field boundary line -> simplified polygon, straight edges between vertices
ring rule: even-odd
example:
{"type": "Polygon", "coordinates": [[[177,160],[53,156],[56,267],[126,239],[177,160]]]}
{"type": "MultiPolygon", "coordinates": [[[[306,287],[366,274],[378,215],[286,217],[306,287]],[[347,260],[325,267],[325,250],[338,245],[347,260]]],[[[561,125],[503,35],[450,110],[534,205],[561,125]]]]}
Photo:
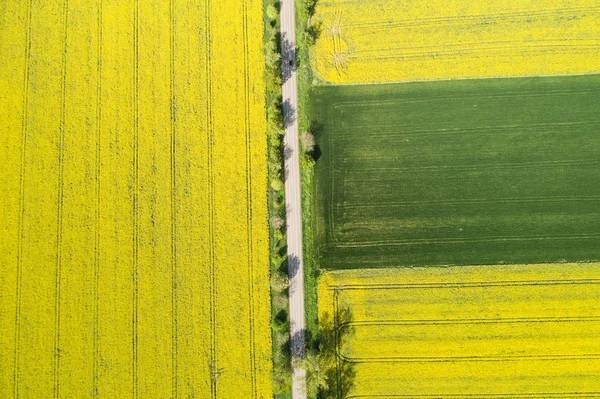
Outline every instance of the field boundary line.
{"type": "Polygon", "coordinates": [[[416,319],[415,320],[405,319],[392,320],[388,319],[355,321],[344,322],[337,326],[341,329],[351,326],[364,326],[368,327],[377,326],[397,326],[442,325],[500,324],[536,323],[567,323],[590,322],[600,322],[600,316],[584,316],[580,317],[550,317],[528,318],[502,318],[462,319],[432,319],[428,320],[416,319]]]}
{"type": "MultiPolygon", "coordinates": [[[[480,95],[458,96],[434,96],[422,98],[412,98],[400,100],[388,100],[380,101],[374,100],[352,101],[342,101],[331,104],[334,109],[353,107],[362,107],[366,105],[376,106],[378,107],[384,105],[414,104],[432,101],[450,101],[454,102],[462,100],[483,99],[496,99],[518,97],[545,97],[559,95],[566,95],[595,93],[596,91],[592,89],[576,89],[574,90],[533,90],[520,92],[514,91],[508,91],[495,95],[480,95]]],[[[421,83],[432,82],[437,82],[434,80],[429,81],[417,81],[421,83]]],[[[477,79],[469,78],[464,80],[479,80],[477,79]]],[[[586,122],[573,122],[576,123],[588,123],[586,122]]],[[[394,84],[392,83],[380,83],[383,84],[394,84]]],[[[514,78],[525,78],[520,76],[514,78]]],[[[551,75],[554,76],[563,76],[561,75],[551,75]]],[[[587,74],[590,75],[598,75],[596,74],[587,74]]],[[[459,81],[457,79],[452,81],[459,81]]]]}
{"type": "Polygon", "coordinates": [[[598,71],[584,72],[544,74],[534,75],[529,74],[519,75],[474,76],[460,77],[445,77],[414,79],[416,78],[400,80],[352,82],[336,82],[320,77],[320,80],[326,84],[321,83],[316,87],[326,87],[331,85],[340,86],[367,86],[371,85],[376,86],[396,84],[403,85],[414,83],[427,83],[453,81],[461,82],[459,81],[483,80],[488,81],[492,80],[496,81],[500,80],[517,79],[555,78],[563,77],[568,78],[587,76],[595,76],[600,74],[600,67],[598,71]]]}
{"type": "Polygon", "coordinates": [[[97,5],[97,69],[96,128],[96,188],[95,230],[94,235],[94,278],[93,293],[94,297],[93,330],[93,364],[92,387],[92,396],[98,396],[99,391],[99,297],[100,249],[100,245],[101,236],[100,232],[101,216],[101,166],[102,168],[101,155],[102,119],[102,79],[103,71],[102,67],[103,53],[103,0],[98,0],[97,5]]]}
{"type": "Polygon", "coordinates": [[[533,11],[535,10],[526,10],[514,12],[504,12],[492,14],[473,14],[462,16],[445,16],[425,18],[418,18],[395,21],[388,22],[382,21],[377,21],[345,24],[344,26],[347,30],[351,30],[364,27],[370,27],[374,30],[384,29],[390,27],[394,27],[405,26],[409,27],[435,25],[441,22],[446,24],[455,22],[455,24],[470,23],[465,21],[490,20],[501,20],[514,18],[516,20],[536,16],[549,16],[578,13],[589,11],[599,11],[600,7],[589,6],[591,7],[572,7],[560,9],[533,11]]]}
{"type": "Polygon", "coordinates": [[[335,220],[334,216],[335,206],[334,202],[335,194],[335,188],[334,184],[336,180],[334,177],[334,174],[336,170],[334,153],[335,155],[335,148],[334,144],[333,135],[329,134],[328,137],[329,148],[330,156],[328,156],[328,163],[330,188],[329,215],[329,232],[327,232],[327,236],[331,237],[331,239],[334,243],[336,241],[335,236],[335,220]]]}
{"type": "Polygon", "coordinates": [[[138,206],[139,194],[139,107],[139,6],[139,0],[134,0],[133,20],[134,24],[133,29],[133,85],[132,89],[133,103],[133,139],[134,143],[133,156],[133,165],[132,222],[132,243],[133,247],[132,274],[133,293],[132,298],[132,389],[132,397],[135,399],[138,397],[138,385],[139,381],[138,368],[138,347],[139,335],[138,326],[139,290],[138,262],[139,256],[139,210],[138,206]]]}
{"type": "Polygon", "coordinates": [[[592,239],[596,239],[600,238],[600,234],[582,234],[578,235],[534,236],[502,236],[482,238],[472,238],[470,239],[457,237],[444,239],[440,238],[403,240],[393,241],[380,241],[362,242],[344,243],[340,244],[336,240],[332,240],[333,246],[337,248],[358,248],[371,247],[394,246],[428,245],[449,244],[478,243],[488,242],[521,241],[534,241],[557,240],[569,240],[592,239]]]}
{"type": "Polygon", "coordinates": [[[21,152],[20,157],[19,196],[18,233],[17,255],[16,270],[16,288],[15,297],[16,301],[15,312],[15,329],[13,381],[13,398],[19,398],[19,377],[20,369],[19,364],[20,348],[21,315],[23,260],[24,221],[25,205],[25,187],[26,157],[27,153],[26,149],[28,128],[28,116],[31,56],[30,52],[32,41],[31,37],[32,29],[32,0],[28,0],[26,11],[26,43],[24,61],[23,91],[22,106],[21,152]]]}
{"type": "Polygon", "coordinates": [[[600,353],[579,355],[547,355],[493,356],[458,356],[438,357],[434,356],[430,357],[384,357],[380,358],[358,357],[354,357],[346,356],[340,353],[340,358],[343,362],[356,364],[379,363],[439,363],[462,362],[513,362],[525,360],[553,361],[566,360],[596,360],[600,359],[600,353]]]}
{"type": "Polygon", "coordinates": [[[392,47],[367,48],[354,50],[347,55],[353,58],[360,58],[359,54],[372,53],[386,53],[395,52],[399,50],[410,50],[405,53],[410,55],[430,53],[431,52],[440,53],[459,51],[462,53],[466,50],[478,51],[492,49],[515,48],[509,45],[524,45],[524,48],[532,48],[536,49],[551,48],[559,46],[566,46],[572,43],[589,43],[587,44],[578,44],[569,47],[580,48],[591,46],[595,48],[598,44],[598,38],[572,38],[556,37],[554,38],[545,38],[526,40],[497,40],[453,43],[442,46],[434,46],[430,45],[422,46],[392,47]],[[427,50],[441,49],[441,51],[427,51],[427,50]],[[481,48],[476,49],[477,45],[481,48]]]}
{"type": "Polygon", "coordinates": [[[68,37],[69,4],[68,0],[63,0],[62,4],[63,22],[63,52],[61,60],[61,106],[58,151],[57,214],[56,246],[55,295],[55,299],[54,310],[55,314],[54,329],[54,345],[53,352],[54,362],[53,366],[54,378],[54,397],[57,399],[60,397],[60,367],[61,351],[60,347],[61,339],[60,335],[61,319],[61,290],[62,266],[63,234],[63,212],[64,190],[64,153],[66,121],[66,91],[67,69],[68,37]]]}
{"type": "Polygon", "coordinates": [[[335,208],[351,209],[358,208],[379,208],[411,206],[440,205],[457,205],[476,204],[499,203],[526,203],[549,202],[576,201],[600,201],[600,196],[574,196],[572,197],[552,197],[508,198],[502,198],[453,200],[443,201],[445,200],[433,201],[412,201],[376,203],[342,203],[334,204],[335,208]]]}
{"type": "MultiPolygon", "coordinates": [[[[590,159],[588,160],[562,160],[550,161],[501,163],[484,163],[476,165],[448,165],[426,166],[400,167],[379,168],[375,167],[362,167],[351,172],[354,174],[365,174],[376,171],[404,172],[417,171],[415,172],[439,171],[443,170],[454,171],[471,171],[479,169],[487,169],[502,168],[513,169],[535,167],[545,167],[549,168],[554,167],[577,166],[586,166],[600,164],[600,159],[590,159]]],[[[345,172],[343,168],[334,169],[335,172],[345,172]]],[[[372,157],[369,159],[381,159],[383,158],[372,157]]]]}
{"type": "Polygon", "coordinates": [[[176,141],[176,113],[175,80],[175,15],[174,6],[175,0],[169,0],[169,10],[170,58],[170,145],[171,199],[171,292],[172,329],[171,333],[172,337],[172,357],[171,361],[172,373],[172,394],[173,398],[178,398],[178,301],[177,278],[178,270],[177,247],[177,196],[176,141]]]}
{"type": "MultiPolygon", "coordinates": [[[[526,124],[504,125],[473,127],[446,128],[436,129],[409,130],[400,132],[401,135],[416,134],[421,134],[425,135],[429,133],[437,134],[443,133],[480,132],[490,130],[520,129],[529,130],[540,127],[557,127],[594,126],[600,124],[600,120],[595,121],[583,121],[561,122],[551,122],[526,124]]],[[[395,136],[395,134],[392,135],[384,133],[399,133],[398,130],[384,130],[375,135],[370,135],[367,137],[384,137],[395,136]]],[[[353,129],[359,130],[371,127],[370,125],[351,124],[353,129]]],[[[379,123],[377,127],[398,127],[398,123],[379,123]]],[[[337,142],[347,136],[341,134],[335,135],[337,142]]],[[[551,130],[548,132],[561,132],[561,130],[551,130]]],[[[342,122],[341,126],[346,128],[346,123],[342,122]]],[[[403,125],[404,128],[412,129],[412,127],[403,125]]]]}
{"type": "MultiPolygon", "coordinates": [[[[542,132],[544,135],[560,133],[558,134],[565,134],[565,128],[574,128],[596,126],[600,124],[599,121],[577,123],[575,122],[540,124],[523,125],[507,126],[494,126],[474,128],[465,128],[429,130],[395,130],[381,129],[375,134],[371,134],[367,136],[370,140],[377,139],[384,139],[412,137],[417,139],[422,137],[437,136],[442,136],[475,134],[479,136],[491,133],[511,133],[518,132],[527,133],[534,132],[539,134],[540,132],[534,129],[548,127],[542,132]]],[[[348,130],[359,130],[369,128],[369,126],[353,125],[349,127],[342,123],[339,130],[333,130],[329,133],[335,137],[336,141],[349,144],[350,149],[354,141],[350,139],[346,139],[347,136],[339,132],[344,132],[347,134],[348,130]]],[[[386,127],[398,126],[397,124],[381,124],[377,126],[386,127]]],[[[404,126],[405,129],[410,129],[410,126],[404,126]]]]}
{"type": "Polygon", "coordinates": [[[256,374],[255,334],[254,323],[254,269],[253,246],[253,214],[252,197],[253,193],[252,188],[252,162],[250,108],[250,102],[249,49],[248,26],[248,4],[247,0],[242,0],[243,41],[244,51],[243,55],[244,79],[244,125],[246,145],[246,177],[247,215],[247,230],[248,276],[249,314],[250,354],[251,372],[252,394],[254,398],[258,397],[256,374]]]}
{"type": "Polygon", "coordinates": [[[508,287],[531,286],[546,286],[569,285],[595,285],[600,284],[600,278],[591,278],[587,279],[548,280],[520,280],[498,281],[455,282],[425,283],[391,283],[351,284],[342,284],[328,287],[327,289],[333,291],[362,290],[379,289],[377,290],[400,289],[420,289],[443,288],[449,288],[508,287]]]}
{"type": "Polygon", "coordinates": [[[206,103],[207,111],[208,165],[209,225],[210,259],[209,271],[210,277],[210,326],[211,332],[210,359],[209,364],[211,395],[213,399],[217,399],[217,375],[218,371],[217,362],[217,333],[216,335],[217,323],[216,319],[217,315],[216,304],[217,297],[215,259],[215,227],[214,223],[215,215],[215,195],[213,161],[214,133],[212,103],[212,45],[211,16],[212,0],[204,0],[205,10],[205,22],[206,68],[206,80],[207,99],[206,103]]]}
{"type": "MultiPolygon", "coordinates": [[[[513,47],[507,46],[490,46],[480,48],[466,47],[462,49],[444,51],[442,50],[427,52],[421,52],[374,55],[357,55],[349,54],[347,57],[348,60],[363,60],[367,59],[372,60],[414,60],[426,58],[444,56],[442,57],[458,56],[462,56],[466,54],[473,54],[489,52],[500,52],[504,54],[508,53],[513,47]]],[[[545,54],[551,50],[553,54],[560,53],[566,53],[570,52],[574,49],[589,50],[596,50],[600,48],[600,44],[596,45],[581,45],[555,44],[557,45],[537,46],[526,46],[518,47],[513,53],[533,55],[545,54]]]]}
{"type": "Polygon", "coordinates": [[[341,363],[343,360],[341,354],[341,349],[340,328],[341,324],[339,318],[339,295],[341,291],[335,290],[333,295],[334,315],[334,339],[336,358],[336,368],[337,390],[336,394],[338,398],[342,398],[341,383],[341,363]]]}
{"type": "Polygon", "coordinates": [[[408,395],[390,394],[353,394],[346,397],[348,399],[368,398],[375,399],[412,399],[416,398],[447,399],[478,399],[499,398],[503,399],[507,398],[514,399],[546,399],[551,398],[564,399],[579,398],[600,397],[600,392],[569,392],[565,393],[534,393],[512,394],[426,394],[412,394],[408,395]]]}

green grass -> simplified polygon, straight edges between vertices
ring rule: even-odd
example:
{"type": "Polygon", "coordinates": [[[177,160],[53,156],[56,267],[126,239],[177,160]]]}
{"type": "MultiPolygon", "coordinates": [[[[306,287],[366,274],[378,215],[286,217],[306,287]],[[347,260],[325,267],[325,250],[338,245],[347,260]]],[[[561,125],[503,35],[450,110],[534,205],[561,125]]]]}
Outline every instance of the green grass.
{"type": "Polygon", "coordinates": [[[590,261],[600,259],[600,92],[600,75],[552,78],[498,79],[381,85],[316,87],[312,92],[312,114],[322,156],[317,161],[314,186],[315,218],[314,226],[320,266],[327,269],[343,268],[590,261]]]}
{"type": "MultiPolygon", "coordinates": [[[[301,187],[303,243],[304,280],[305,298],[305,318],[307,335],[315,338],[318,334],[317,281],[317,274],[318,266],[315,260],[314,248],[313,223],[313,206],[312,189],[314,182],[314,165],[310,157],[304,153],[300,158],[301,187]]],[[[296,22],[297,54],[298,115],[299,133],[310,131],[310,94],[314,76],[310,64],[310,49],[302,39],[310,17],[307,5],[311,0],[296,0],[296,22]]]]}

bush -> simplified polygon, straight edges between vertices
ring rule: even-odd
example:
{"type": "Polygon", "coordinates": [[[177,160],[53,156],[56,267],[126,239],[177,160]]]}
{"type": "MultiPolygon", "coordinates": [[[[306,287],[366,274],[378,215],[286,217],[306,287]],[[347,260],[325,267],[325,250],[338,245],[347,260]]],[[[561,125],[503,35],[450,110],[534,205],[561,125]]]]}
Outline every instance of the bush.
{"type": "Polygon", "coordinates": [[[276,272],[278,273],[274,273],[271,277],[271,288],[276,291],[280,291],[279,292],[283,291],[289,287],[289,280],[288,276],[282,273],[276,272]]]}
{"type": "Polygon", "coordinates": [[[309,132],[303,132],[300,136],[300,142],[302,147],[305,152],[311,152],[314,150],[315,146],[315,139],[314,135],[309,132]]]}
{"type": "Polygon", "coordinates": [[[279,11],[275,5],[273,4],[268,4],[266,8],[266,13],[267,17],[271,20],[277,20],[279,17],[279,11]]]}
{"type": "Polygon", "coordinates": [[[283,191],[284,185],[282,181],[276,178],[274,178],[271,182],[271,187],[274,191],[279,192],[283,191]]]}
{"type": "MultiPolygon", "coordinates": [[[[292,380],[292,374],[291,365],[289,364],[289,360],[283,351],[279,351],[273,358],[273,377],[272,377],[274,393],[278,394],[281,393],[289,392],[291,388],[292,380]]],[[[286,337],[281,334],[277,335],[286,337]]]]}
{"type": "Polygon", "coordinates": [[[306,386],[308,397],[316,397],[318,391],[325,391],[329,389],[328,375],[335,366],[335,363],[332,363],[331,360],[326,358],[315,351],[307,351],[305,358],[298,360],[296,366],[304,368],[306,371],[306,386]]]}
{"type": "Polygon", "coordinates": [[[286,295],[282,293],[277,293],[272,296],[273,305],[274,309],[277,309],[275,311],[286,308],[288,305],[288,299],[286,295]]]}
{"type": "Polygon", "coordinates": [[[283,264],[287,257],[286,255],[280,255],[276,253],[275,253],[271,255],[271,261],[272,265],[276,268],[278,268],[283,264]]]}

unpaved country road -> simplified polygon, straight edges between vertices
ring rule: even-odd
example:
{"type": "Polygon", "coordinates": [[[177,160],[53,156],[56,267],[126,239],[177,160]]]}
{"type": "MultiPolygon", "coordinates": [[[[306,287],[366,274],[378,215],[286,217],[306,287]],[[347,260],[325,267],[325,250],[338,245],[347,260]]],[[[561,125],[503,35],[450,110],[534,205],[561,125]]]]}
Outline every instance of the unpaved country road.
{"type": "MultiPolygon", "coordinates": [[[[287,239],[288,271],[290,279],[289,309],[292,359],[303,357],[305,352],[304,332],[305,326],[304,299],[304,286],[302,252],[302,232],[299,154],[298,129],[297,92],[295,42],[295,15],[294,0],[282,0],[280,9],[282,44],[282,69],[283,81],[282,88],[285,129],[284,143],[285,153],[285,189],[287,220],[287,239]]],[[[306,399],[305,383],[306,379],[306,373],[304,369],[293,368],[292,399],[306,399]]]]}

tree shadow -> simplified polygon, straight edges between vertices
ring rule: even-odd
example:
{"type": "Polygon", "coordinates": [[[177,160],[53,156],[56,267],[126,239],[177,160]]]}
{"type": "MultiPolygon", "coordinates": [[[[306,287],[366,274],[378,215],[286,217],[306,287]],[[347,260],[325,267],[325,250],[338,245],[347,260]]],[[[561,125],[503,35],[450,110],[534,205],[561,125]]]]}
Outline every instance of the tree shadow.
{"type": "Polygon", "coordinates": [[[315,13],[316,8],[318,1],[318,0],[308,0],[307,3],[307,8],[308,14],[311,18],[315,13]]]}
{"type": "Polygon", "coordinates": [[[316,340],[321,355],[326,366],[324,371],[328,384],[327,388],[319,390],[319,398],[324,399],[337,399],[346,398],[355,384],[356,373],[354,369],[354,364],[343,360],[341,356],[340,351],[343,346],[347,345],[354,333],[354,328],[351,323],[352,321],[352,315],[348,307],[344,307],[337,310],[337,314],[333,317],[327,313],[320,317],[319,324],[319,335],[316,340]]]}
{"type": "MultiPolygon", "coordinates": [[[[289,175],[289,168],[287,164],[284,165],[283,175],[284,173],[283,180],[284,178],[284,183],[287,182],[289,175]]],[[[287,212],[288,216],[290,214],[289,209],[287,212]]]]}
{"type": "Polygon", "coordinates": [[[300,359],[304,358],[306,353],[305,349],[306,337],[306,330],[302,329],[303,330],[298,331],[291,337],[290,342],[290,353],[293,359],[300,359]]]}
{"type": "Polygon", "coordinates": [[[298,256],[294,255],[289,255],[287,261],[288,275],[290,279],[294,278],[298,272],[300,268],[300,259],[298,256]]]}
{"type": "Polygon", "coordinates": [[[284,31],[280,37],[281,64],[282,76],[282,82],[285,83],[290,79],[298,67],[296,53],[297,55],[297,49],[294,43],[288,38],[286,33],[284,31]]]}
{"type": "Polygon", "coordinates": [[[283,152],[284,154],[284,160],[289,160],[292,156],[294,151],[291,146],[285,145],[284,148],[283,152]]]}
{"type": "Polygon", "coordinates": [[[295,112],[296,110],[294,106],[291,103],[289,99],[285,99],[285,100],[282,105],[283,113],[283,125],[284,129],[292,125],[296,120],[295,112]]]}
{"type": "Polygon", "coordinates": [[[287,329],[288,325],[287,326],[288,320],[288,314],[286,310],[285,309],[281,309],[275,316],[273,319],[274,322],[276,327],[277,327],[277,331],[282,332],[284,332],[284,329],[287,329]]]}
{"type": "Polygon", "coordinates": [[[319,331],[317,336],[313,337],[310,331],[299,331],[292,339],[292,353],[299,362],[298,364],[306,370],[306,384],[308,396],[323,399],[342,399],[348,397],[355,384],[356,374],[354,367],[354,363],[346,361],[342,358],[340,351],[343,346],[348,344],[354,333],[351,314],[348,308],[338,309],[336,316],[332,317],[329,313],[323,314],[319,320],[319,331]]]}
{"type": "Polygon", "coordinates": [[[312,159],[316,162],[321,158],[322,154],[320,143],[324,130],[324,125],[318,122],[313,120],[310,124],[310,131],[313,135],[315,139],[315,144],[313,148],[309,153],[312,159]]]}

